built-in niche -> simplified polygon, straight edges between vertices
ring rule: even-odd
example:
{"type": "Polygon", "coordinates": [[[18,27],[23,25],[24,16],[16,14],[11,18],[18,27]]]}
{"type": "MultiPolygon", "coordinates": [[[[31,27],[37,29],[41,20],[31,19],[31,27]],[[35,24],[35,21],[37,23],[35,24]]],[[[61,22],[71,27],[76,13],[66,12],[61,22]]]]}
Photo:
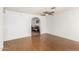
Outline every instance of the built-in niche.
{"type": "Polygon", "coordinates": [[[33,17],[32,20],[31,25],[31,29],[32,35],[40,35],[40,19],[37,17],[33,17]]]}

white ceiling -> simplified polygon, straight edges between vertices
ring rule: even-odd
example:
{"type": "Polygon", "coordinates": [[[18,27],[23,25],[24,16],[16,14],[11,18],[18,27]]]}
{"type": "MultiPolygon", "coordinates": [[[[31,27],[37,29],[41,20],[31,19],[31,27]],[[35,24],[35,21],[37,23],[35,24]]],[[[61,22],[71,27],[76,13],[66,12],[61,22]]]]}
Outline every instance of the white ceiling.
{"type": "MultiPolygon", "coordinates": [[[[40,13],[44,11],[49,10],[52,8],[50,7],[6,7],[6,9],[19,12],[27,13],[40,15],[40,13]]],[[[72,9],[69,7],[56,7],[56,8],[55,12],[59,12],[67,9],[72,9]]]]}

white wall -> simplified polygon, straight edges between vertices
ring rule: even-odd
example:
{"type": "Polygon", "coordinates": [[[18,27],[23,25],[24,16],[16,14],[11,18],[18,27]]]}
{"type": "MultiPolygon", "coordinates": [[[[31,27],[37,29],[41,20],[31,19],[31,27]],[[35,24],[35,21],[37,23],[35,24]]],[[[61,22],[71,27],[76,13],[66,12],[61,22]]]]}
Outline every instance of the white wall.
{"type": "Polygon", "coordinates": [[[58,13],[54,14],[56,15],[51,16],[47,16],[47,33],[48,33],[62,37],[70,39],[77,41],[79,41],[79,8],[73,8],[69,10],[68,10],[58,13]]]}
{"type": "Polygon", "coordinates": [[[42,27],[41,32],[42,33],[46,32],[45,31],[44,27],[45,29],[45,22],[44,24],[45,18],[45,17],[35,15],[22,13],[8,10],[6,10],[6,16],[5,14],[6,18],[5,16],[6,24],[5,28],[6,26],[6,33],[5,34],[6,38],[5,36],[5,41],[8,40],[10,40],[23,37],[31,36],[31,21],[33,17],[39,17],[41,22],[41,29],[42,27]]]}
{"type": "Polygon", "coordinates": [[[42,34],[47,32],[46,25],[46,17],[42,16],[40,16],[40,25],[41,31],[40,29],[41,33],[42,34]]]}
{"type": "Polygon", "coordinates": [[[3,46],[3,9],[4,8],[0,7],[0,50],[2,50],[3,46]]]}

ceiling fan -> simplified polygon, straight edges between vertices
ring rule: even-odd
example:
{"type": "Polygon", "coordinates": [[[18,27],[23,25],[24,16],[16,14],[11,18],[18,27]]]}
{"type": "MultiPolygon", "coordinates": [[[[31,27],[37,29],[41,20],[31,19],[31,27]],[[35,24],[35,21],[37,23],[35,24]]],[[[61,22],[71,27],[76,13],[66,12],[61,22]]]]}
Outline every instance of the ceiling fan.
{"type": "Polygon", "coordinates": [[[43,11],[41,14],[41,16],[52,15],[56,12],[55,11],[54,9],[56,9],[56,7],[52,7],[52,9],[51,7],[49,11],[43,11]]]}

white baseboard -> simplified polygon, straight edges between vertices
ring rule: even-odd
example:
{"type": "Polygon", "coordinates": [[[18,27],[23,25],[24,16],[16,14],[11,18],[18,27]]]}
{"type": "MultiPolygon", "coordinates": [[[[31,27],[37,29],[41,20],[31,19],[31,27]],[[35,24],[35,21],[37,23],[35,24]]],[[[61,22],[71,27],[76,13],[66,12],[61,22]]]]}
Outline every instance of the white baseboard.
{"type": "Polygon", "coordinates": [[[53,35],[64,38],[71,40],[73,40],[79,42],[79,39],[76,39],[65,35],[59,34],[51,33],[47,32],[52,35],[53,35]]]}
{"type": "Polygon", "coordinates": [[[0,48],[0,51],[4,50],[2,49],[4,48],[0,48]]]}

